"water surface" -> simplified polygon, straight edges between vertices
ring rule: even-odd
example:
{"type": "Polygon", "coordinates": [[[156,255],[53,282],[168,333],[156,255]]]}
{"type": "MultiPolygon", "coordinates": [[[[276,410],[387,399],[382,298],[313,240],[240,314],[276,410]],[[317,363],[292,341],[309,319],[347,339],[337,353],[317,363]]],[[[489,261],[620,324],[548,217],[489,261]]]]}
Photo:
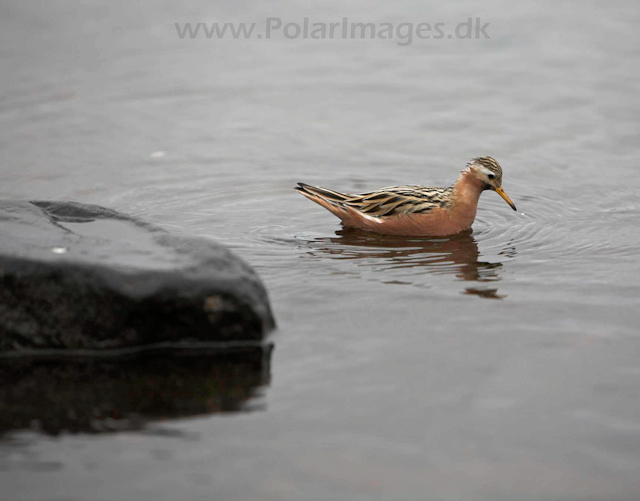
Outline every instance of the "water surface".
{"type": "Polygon", "coordinates": [[[151,427],[101,434],[62,432],[56,435],[13,429],[0,442],[0,498],[25,500],[100,499],[350,500],[393,499],[636,499],[640,490],[640,260],[639,98],[637,92],[640,12],[635,1],[518,3],[331,3],[310,7],[306,3],[108,2],[4,3],[0,20],[0,197],[96,202],[174,230],[225,242],[257,269],[269,290],[278,324],[269,375],[253,379],[238,405],[193,413],[157,415],[151,427]],[[398,239],[341,229],[336,218],[292,190],[297,181],[355,192],[396,184],[451,184],[470,157],[492,155],[504,166],[504,187],[520,211],[514,212],[494,193],[483,193],[474,230],[448,238],[398,239]],[[346,16],[356,22],[460,22],[477,15],[489,22],[490,40],[417,40],[405,48],[387,40],[179,40],[174,22],[259,21],[270,15],[297,22],[306,15],[330,22],[346,16]]]}

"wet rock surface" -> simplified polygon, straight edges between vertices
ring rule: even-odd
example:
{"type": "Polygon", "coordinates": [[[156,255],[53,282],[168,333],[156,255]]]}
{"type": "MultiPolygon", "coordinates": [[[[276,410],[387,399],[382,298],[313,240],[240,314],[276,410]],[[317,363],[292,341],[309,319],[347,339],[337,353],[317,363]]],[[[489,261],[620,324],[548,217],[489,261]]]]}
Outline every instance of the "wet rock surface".
{"type": "Polygon", "coordinates": [[[256,273],[245,263],[223,246],[209,240],[173,235],[157,227],[99,206],[65,202],[0,201],[0,353],[58,350],[117,350],[156,345],[174,345],[208,343],[260,342],[274,325],[265,288],[256,273]]]}

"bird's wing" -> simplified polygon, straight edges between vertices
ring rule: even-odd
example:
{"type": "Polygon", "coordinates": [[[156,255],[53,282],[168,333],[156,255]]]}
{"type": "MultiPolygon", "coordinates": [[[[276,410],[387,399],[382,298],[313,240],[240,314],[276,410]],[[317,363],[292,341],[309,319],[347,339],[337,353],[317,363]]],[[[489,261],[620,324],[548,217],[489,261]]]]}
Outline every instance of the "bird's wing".
{"type": "Polygon", "coordinates": [[[423,214],[437,208],[444,208],[449,203],[453,188],[442,188],[419,186],[395,186],[357,195],[342,195],[345,199],[337,202],[371,217],[383,217],[401,214],[423,214]]]}

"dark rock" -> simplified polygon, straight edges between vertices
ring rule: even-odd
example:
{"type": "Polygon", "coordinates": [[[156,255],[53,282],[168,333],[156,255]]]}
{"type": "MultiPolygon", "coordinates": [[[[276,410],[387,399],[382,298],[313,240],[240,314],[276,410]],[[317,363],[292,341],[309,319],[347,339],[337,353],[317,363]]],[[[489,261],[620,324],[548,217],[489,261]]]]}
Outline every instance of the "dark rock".
{"type": "Polygon", "coordinates": [[[270,379],[271,345],[260,347],[228,348],[220,351],[160,350],[140,352],[132,356],[102,357],[16,357],[0,360],[0,437],[12,431],[28,429],[52,435],[64,432],[100,433],[124,430],[140,430],[155,422],[184,417],[231,412],[245,412],[262,409],[261,394],[270,379]]]}
{"type": "Polygon", "coordinates": [[[264,286],[250,267],[224,247],[210,240],[173,235],[157,227],[99,206],[57,202],[0,201],[0,352],[61,349],[70,350],[118,350],[162,344],[261,341],[274,324],[264,286]]]}

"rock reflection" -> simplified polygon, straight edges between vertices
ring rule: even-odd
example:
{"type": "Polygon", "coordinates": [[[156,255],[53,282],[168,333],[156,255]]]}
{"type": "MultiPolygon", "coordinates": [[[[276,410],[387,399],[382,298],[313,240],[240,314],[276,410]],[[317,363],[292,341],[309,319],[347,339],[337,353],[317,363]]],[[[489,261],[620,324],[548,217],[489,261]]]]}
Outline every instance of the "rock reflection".
{"type": "MultiPolygon", "coordinates": [[[[440,274],[453,275],[459,279],[472,282],[496,282],[500,280],[499,270],[503,267],[501,262],[479,261],[480,254],[477,243],[470,230],[448,237],[420,238],[412,238],[383,235],[347,228],[336,231],[336,237],[311,241],[312,255],[320,253],[333,259],[348,260],[358,260],[361,265],[367,266],[387,274],[385,283],[408,284],[417,285],[416,276],[431,274],[440,274]]],[[[496,287],[466,287],[462,294],[469,294],[484,298],[501,299],[507,296],[499,294],[496,287]]],[[[515,248],[508,248],[511,257],[516,254],[515,248]]]]}
{"type": "Polygon", "coordinates": [[[142,429],[151,421],[227,412],[239,412],[260,409],[254,402],[269,381],[271,346],[255,346],[204,354],[192,352],[169,353],[147,352],[132,357],[103,359],[91,358],[46,359],[38,358],[0,359],[0,436],[12,430],[29,429],[52,435],[67,432],[95,433],[142,429]]]}

